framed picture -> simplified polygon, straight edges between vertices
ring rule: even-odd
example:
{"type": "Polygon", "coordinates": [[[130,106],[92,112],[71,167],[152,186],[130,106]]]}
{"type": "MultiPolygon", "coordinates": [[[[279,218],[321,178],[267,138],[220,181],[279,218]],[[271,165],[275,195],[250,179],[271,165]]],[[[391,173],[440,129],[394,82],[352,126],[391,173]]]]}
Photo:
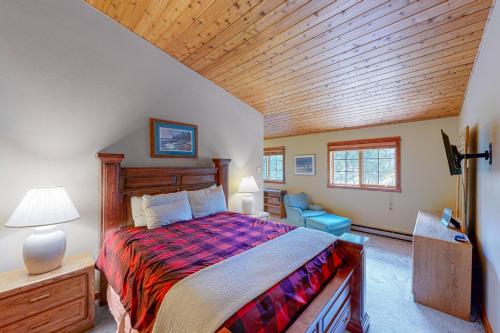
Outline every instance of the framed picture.
{"type": "Polygon", "coordinates": [[[151,157],[156,158],[197,158],[198,142],[198,126],[190,124],[161,120],[152,118],[150,121],[150,141],[151,157]]]}
{"type": "Polygon", "coordinates": [[[315,155],[297,155],[293,157],[295,158],[295,175],[315,176],[315,155]]]}

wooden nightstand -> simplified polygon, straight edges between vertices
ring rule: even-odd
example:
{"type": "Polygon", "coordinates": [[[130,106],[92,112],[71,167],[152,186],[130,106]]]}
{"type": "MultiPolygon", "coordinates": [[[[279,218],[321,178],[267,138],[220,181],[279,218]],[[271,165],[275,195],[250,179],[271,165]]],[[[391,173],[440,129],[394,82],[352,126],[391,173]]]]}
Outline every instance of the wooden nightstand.
{"type": "Polygon", "coordinates": [[[25,269],[21,269],[9,272],[0,273],[0,333],[7,333],[36,332],[43,333],[55,332],[64,333],[83,332],[94,325],[94,261],[90,255],[68,256],[64,261],[62,267],[50,272],[38,275],[28,275],[25,269]]]}

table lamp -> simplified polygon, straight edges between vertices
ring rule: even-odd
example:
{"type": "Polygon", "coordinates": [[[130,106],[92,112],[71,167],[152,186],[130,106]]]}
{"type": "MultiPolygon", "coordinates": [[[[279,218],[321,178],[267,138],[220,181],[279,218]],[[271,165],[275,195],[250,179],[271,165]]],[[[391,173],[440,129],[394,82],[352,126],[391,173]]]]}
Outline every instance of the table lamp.
{"type": "Polygon", "coordinates": [[[25,265],[29,274],[39,274],[51,271],[61,266],[66,248],[66,234],[54,225],[78,219],[80,216],[67,193],[63,187],[36,187],[30,189],[19,204],[9,219],[5,226],[14,228],[35,227],[33,234],[27,237],[23,244],[23,257],[25,265]]]}
{"type": "Polygon", "coordinates": [[[244,194],[242,201],[242,214],[253,214],[254,210],[254,199],[252,193],[260,192],[253,175],[248,177],[243,177],[240,184],[239,188],[239,192],[244,194]]]}

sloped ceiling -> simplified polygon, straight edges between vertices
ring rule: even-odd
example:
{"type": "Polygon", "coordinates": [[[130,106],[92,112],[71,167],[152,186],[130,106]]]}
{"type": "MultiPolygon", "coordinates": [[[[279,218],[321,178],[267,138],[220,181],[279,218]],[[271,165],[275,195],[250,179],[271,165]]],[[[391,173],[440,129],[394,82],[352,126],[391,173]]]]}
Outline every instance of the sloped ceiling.
{"type": "Polygon", "coordinates": [[[337,0],[263,0],[86,0],[89,4],[252,106],[265,116],[265,138],[294,135],[339,129],[368,126],[459,115],[465,92],[491,5],[491,0],[421,0],[337,0]]]}

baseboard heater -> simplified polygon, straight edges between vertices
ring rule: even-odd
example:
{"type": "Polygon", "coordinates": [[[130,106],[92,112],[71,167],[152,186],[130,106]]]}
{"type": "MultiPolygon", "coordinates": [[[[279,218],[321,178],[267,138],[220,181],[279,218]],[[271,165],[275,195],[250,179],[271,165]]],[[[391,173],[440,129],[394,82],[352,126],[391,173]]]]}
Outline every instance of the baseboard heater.
{"type": "Polygon", "coordinates": [[[408,241],[412,242],[412,235],[393,231],[389,231],[381,229],[352,224],[351,228],[352,230],[367,233],[385,237],[401,240],[408,241]]]}

